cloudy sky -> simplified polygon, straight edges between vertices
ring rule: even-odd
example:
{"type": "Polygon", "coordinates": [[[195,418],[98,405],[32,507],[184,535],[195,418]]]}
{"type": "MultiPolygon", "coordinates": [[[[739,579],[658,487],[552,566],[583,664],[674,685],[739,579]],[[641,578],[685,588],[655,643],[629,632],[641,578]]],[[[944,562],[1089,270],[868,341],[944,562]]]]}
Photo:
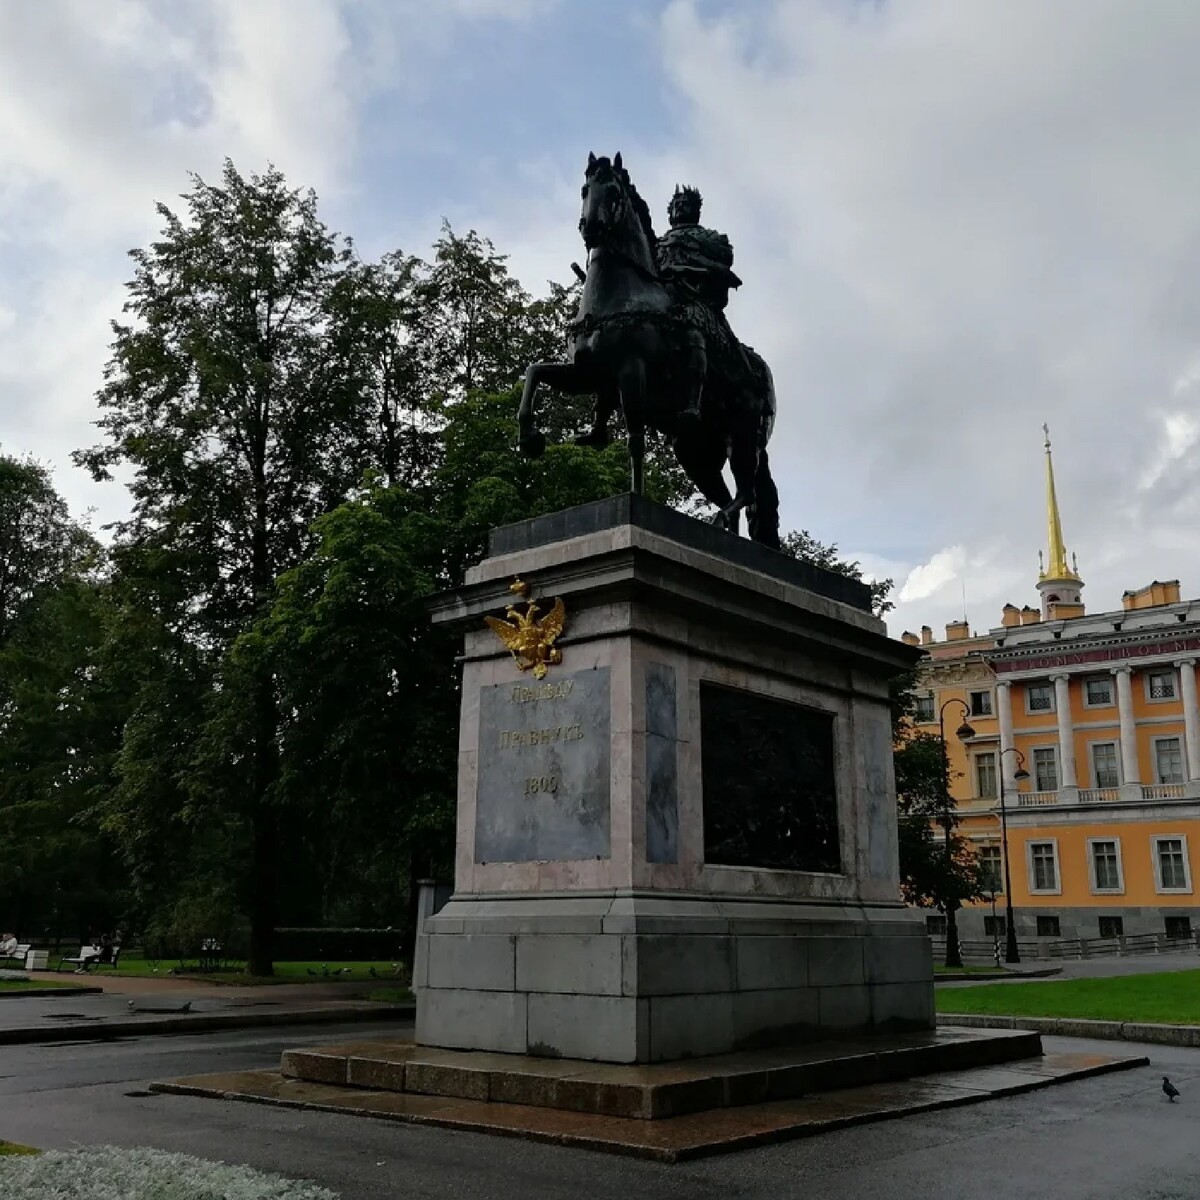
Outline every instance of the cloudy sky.
{"type": "Polygon", "coordinates": [[[534,292],[578,258],[578,187],[587,152],[619,151],[659,220],[676,179],[703,189],[706,221],[732,237],[744,286],[728,310],[735,329],[773,364],[781,408],[773,449],[786,526],[804,527],[898,581],[892,632],[960,617],[981,629],[997,623],[1003,602],[1030,603],[1045,530],[1041,423],[1050,422],[1067,546],[1077,554],[1091,609],[1119,608],[1121,590],[1177,576],[1187,596],[1200,594],[1200,11],[1197,0],[727,0],[41,0],[0,5],[0,447],[51,462],[61,491],[99,524],[123,511],[121,488],[95,485],[69,463],[69,451],[92,441],[93,400],[130,267],[124,253],[156,232],[154,204],[186,190],[188,170],[214,179],[226,155],[246,174],[276,163],[293,183],[316,187],[328,223],[355,236],[365,254],[426,251],[442,217],[490,235],[534,292]]]}

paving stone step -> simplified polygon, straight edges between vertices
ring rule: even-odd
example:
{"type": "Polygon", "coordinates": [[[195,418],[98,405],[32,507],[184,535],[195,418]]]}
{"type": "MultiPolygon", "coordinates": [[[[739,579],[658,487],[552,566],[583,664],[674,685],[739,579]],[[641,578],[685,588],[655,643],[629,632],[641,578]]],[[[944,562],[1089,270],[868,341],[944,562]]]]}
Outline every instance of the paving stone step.
{"type": "Polygon", "coordinates": [[[633,1066],[423,1047],[406,1040],[360,1042],[283,1052],[281,1075],[310,1083],[526,1106],[635,1119],[656,1120],[711,1110],[757,1104],[875,1084],[1038,1058],[1042,1053],[1039,1033],[1021,1030],[971,1030],[942,1027],[935,1031],[749,1051],[670,1063],[633,1066]]]}

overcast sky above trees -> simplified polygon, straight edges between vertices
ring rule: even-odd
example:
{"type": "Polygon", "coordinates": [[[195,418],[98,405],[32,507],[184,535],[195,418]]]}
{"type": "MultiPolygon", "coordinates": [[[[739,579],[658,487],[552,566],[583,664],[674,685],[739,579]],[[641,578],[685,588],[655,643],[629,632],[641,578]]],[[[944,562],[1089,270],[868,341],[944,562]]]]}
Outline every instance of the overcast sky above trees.
{"type": "Polygon", "coordinates": [[[1029,603],[1045,533],[1041,423],[1050,423],[1068,549],[1076,551],[1092,609],[1119,607],[1121,590],[1179,576],[1186,596],[1200,595],[1200,72],[1200,6],[1192,0],[982,3],[951,0],[437,0],[44,0],[0,6],[0,448],[46,460],[74,510],[95,507],[97,524],[125,513],[125,493],[70,466],[69,451],[94,442],[94,399],[131,266],[123,252],[148,241],[160,226],[153,204],[187,190],[189,169],[215,182],[225,155],[248,173],[276,164],[294,184],[316,187],[328,224],[354,236],[365,253],[427,253],[443,217],[489,235],[530,290],[571,278],[580,179],[587,153],[619,150],[661,227],[674,182],[693,182],[705,193],[705,220],[731,236],[745,287],[729,306],[733,327],[771,361],[781,402],[774,448],[786,527],[802,527],[898,582],[893,632],[960,617],[964,593],[972,626],[996,625],[1003,602],[1029,603]]]}

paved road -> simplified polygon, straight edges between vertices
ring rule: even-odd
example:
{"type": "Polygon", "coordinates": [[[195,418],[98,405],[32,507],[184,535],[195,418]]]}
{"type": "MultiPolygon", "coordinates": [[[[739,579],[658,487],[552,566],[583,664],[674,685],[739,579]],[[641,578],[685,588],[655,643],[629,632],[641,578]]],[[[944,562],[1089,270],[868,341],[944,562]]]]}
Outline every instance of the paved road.
{"type": "Polygon", "coordinates": [[[1008,979],[973,980],[969,978],[938,980],[938,987],[983,986],[988,983],[1008,983],[1031,982],[1017,974],[1015,970],[1029,970],[1049,966],[1062,968],[1060,973],[1034,982],[1087,978],[1099,978],[1196,970],[1200,968],[1200,955],[1189,953],[1185,954],[1142,955],[1058,961],[1047,963],[1034,959],[1028,959],[1015,969],[1013,977],[1008,979]]]}
{"type": "MultiPolygon", "coordinates": [[[[1059,1200],[1183,1200],[1200,1195],[1200,1051],[1146,1046],[1151,1067],[975,1106],[832,1133],[822,1137],[693,1163],[667,1166],[501,1138],[188,1097],[137,1094],[151,1081],[190,1073],[270,1065],[284,1047],[344,1039],[345,1031],[297,1029],[281,1033],[259,1030],[204,1036],[0,1048],[0,1137],[45,1147],[106,1143],[158,1146],[318,1180],[348,1200],[395,1200],[526,1196],[549,1200],[627,1200],[634,1195],[722,1200],[803,1196],[810,1200],[839,1200],[866,1195],[915,1197],[919,1200],[1001,1200],[1052,1197],[1059,1200]],[[1166,1071],[1184,1093],[1176,1105],[1168,1105],[1158,1088],[1166,1071]]],[[[1046,1038],[1046,1048],[1113,1052],[1113,1044],[1046,1038]]],[[[398,1022],[358,1032],[392,1034],[398,1022]]],[[[1121,1054],[1139,1050],[1121,1043],[1121,1054]]]]}

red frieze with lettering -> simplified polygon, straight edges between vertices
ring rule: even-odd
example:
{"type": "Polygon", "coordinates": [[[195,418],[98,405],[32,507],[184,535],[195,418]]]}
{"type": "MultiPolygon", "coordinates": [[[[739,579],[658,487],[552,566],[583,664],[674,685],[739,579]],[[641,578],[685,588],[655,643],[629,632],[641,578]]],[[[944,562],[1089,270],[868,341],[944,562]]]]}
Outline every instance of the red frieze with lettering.
{"type": "Polygon", "coordinates": [[[1200,636],[1156,641],[1138,644],[1102,647],[1091,650],[1069,651],[1009,659],[987,659],[997,674],[1031,670],[1051,670],[1096,663],[1114,662],[1200,651],[1200,636]]]}

